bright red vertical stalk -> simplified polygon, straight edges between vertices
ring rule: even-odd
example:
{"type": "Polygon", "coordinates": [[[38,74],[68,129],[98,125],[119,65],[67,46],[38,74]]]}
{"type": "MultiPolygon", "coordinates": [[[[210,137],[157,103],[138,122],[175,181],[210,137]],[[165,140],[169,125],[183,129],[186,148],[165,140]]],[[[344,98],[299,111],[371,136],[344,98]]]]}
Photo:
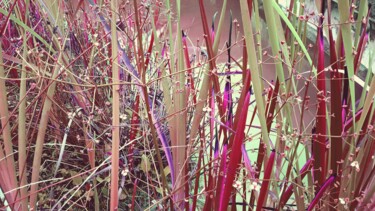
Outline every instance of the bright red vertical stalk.
{"type": "Polygon", "coordinates": [[[194,104],[196,104],[197,100],[196,98],[196,94],[194,93],[195,88],[193,76],[193,72],[191,66],[191,62],[189,58],[189,53],[187,43],[186,35],[182,30],[182,39],[184,54],[185,63],[187,68],[187,73],[188,77],[187,78],[187,82],[189,87],[193,92],[189,92],[193,94],[193,96],[192,96],[194,104]]]}
{"type": "Polygon", "coordinates": [[[234,137],[232,148],[232,150],[230,154],[230,158],[227,170],[227,172],[223,194],[221,201],[219,210],[226,210],[228,206],[230,198],[230,196],[233,190],[233,185],[232,187],[236,174],[236,172],[239,166],[241,159],[242,154],[241,151],[241,147],[243,142],[244,136],[244,130],[246,125],[246,121],[248,112],[248,108],[250,99],[250,90],[248,90],[242,107],[238,108],[242,108],[241,113],[241,117],[236,128],[236,133],[234,137]]]}
{"type": "Polygon", "coordinates": [[[136,178],[134,182],[134,184],[132,196],[131,206],[131,210],[134,210],[135,200],[136,193],[137,189],[138,179],[136,178]]]}
{"type": "MultiPolygon", "coordinates": [[[[278,79],[276,79],[276,83],[274,89],[269,93],[268,97],[268,101],[270,101],[270,102],[267,106],[266,112],[269,111],[266,114],[267,120],[267,129],[269,133],[271,128],[272,123],[272,119],[275,117],[273,116],[276,106],[277,101],[277,96],[279,92],[279,90],[280,84],[278,79]]],[[[257,158],[256,167],[257,171],[255,174],[255,178],[258,179],[260,175],[260,171],[262,167],[263,162],[265,155],[265,151],[264,142],[260,141],[258,149],[259,149],[257,158]]],[[[250,198],[250,207],[253,207],[255,202],[255,196],[253,191],[250,198]]]]}
{"type": "MultiPolygon", "coordinates": [[[[207,21],[207,17],[206,14],[204,7],[203,0],[199,0],[199,4],[202,23],[204,32],[204,36],[206,44],[209,62],[210,68],[211,71],[215,69],[216,67],[216,63],[214,57],[213,46],[207,21]]],[[[222,102],[220,91],[220,86],[218,78],[216,74],[211,74],[210,79],[211,82],[215,92],[216,103],[217,103],[221,122],[225,125],[225,116],[223,111],[222,102]]],[[[220,126],[220,131],[224,131],[224,139],[227,139],[226,128],[222,126],[220,126]]]]}
{"type": "MultiPolygon", "coordinates": [[[[330,52],[330,61],[333,70],[330,74],[331,79],[330,81],[331,89],[331,93],[336,93],[331,96],[331,125],[330,129],[331,135],[330,144],[331,142],[330,154],[331,158],[330,163],[330,169],[332,169],[332,172],[341,175],[341,166],[339,162],[342,158],[343,141],[341,137],[343,127],[341,111],[342,113],[341,83],[341,76],[338,71],[339,67],[337,61],[337,55],[335,47],[335,43],[331,27],[328,27],[329,36],[330,52]]],[[[330,199],[330,203],[333,204],[338,200],[340,187],[340,181],[333,188],[332,193],[330,199]]],[[[327,21],[329,26],[331,25],[331,3],[329,0],[328,5],[328,17],[327,21]]]]}
{"type": "MultiPolygon", "coordinates": [[[[195,177],[195,181],[194,192],[193,197],[192,210],[196,210],[197,201],[198,193],[199,183],[200,175],[200,171],[196,171],[195,177]]],[[[198,165],[197,169],[200,169],[203,157],[203,150],[199,150],[198,165]]],[[[203,144],[201,140],[200,144],[200,148],[201,146],[203,149],[203,144]]]]}
{"type": "Polygon", "coordinates": [[[275,150],[272,150],[272,151],[268,160],[267,165],[265,169],[264,175],[260,191],[258,200],[257,202],[256,211],[261,211],[267,195],[268,195],[268,190],[270,179],[272,173],[272,169],[274,164],[275,156],[275,150]]]}

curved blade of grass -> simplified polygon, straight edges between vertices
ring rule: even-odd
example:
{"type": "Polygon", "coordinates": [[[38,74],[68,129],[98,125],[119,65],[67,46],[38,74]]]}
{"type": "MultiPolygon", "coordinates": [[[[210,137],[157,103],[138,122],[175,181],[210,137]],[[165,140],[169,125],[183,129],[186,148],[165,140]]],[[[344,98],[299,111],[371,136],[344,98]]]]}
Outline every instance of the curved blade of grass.
{"type": "MultiPolygon", "coordinates": [[[[182,38],[184,54],[185,62],[187,69],[187,83],[190,89],[191,90],[195,90],[195,86],[193,72],[191,68],[191,63],[189,58],[189,54],[187,42],[187,37],[183,30],[182,32],[182,38]]],[[[195,103],[197,102],[196,95],[197,94],[193,94],[192,99],[193,97],[193,102],[195,103]]]]}
{"type": "MultiPolygon", "coordinates": [[[[189,196],[185,196],[185,190],[186,186],[183,185],[187,177],[186,172],[184,169],[188,167],[188,162],[186,162],[186,152],[185,148],[186,144],[186,126],[187,122],[186,115],[186,92],[185,88],[186,80],[185,72],[180,72],[182,73],[176,75],[176,80],[180,84],[175,86],[178,90],[174,91],[174,101],[175,111],[180,111],[174,116],[175,122],[174,127],[176,130],[176,144],[172,150],[173,151],[175,172],[175,182],[174,187],[178,191],[174,193],[176,206],[182,208],[184,204],[184,198],[189,196]],[[181,90],[181,92],[177,91],[181,90]]],[[[177,72],[185,69],[183,50],[178,50],[178,59],[177,72]]],[[[180,0],[176,0],[177,12],[177,31],[180,32],[181,30],[181,13],[180,9],[181,5],[180,0]]],[[[178,49],[183,49],[182,35],[178,33],[177,39],[177,43],[178,49]]]]}
{"type": "Polygon", "coordinates": [[[211,32],[211,38],[212,42],[214,42],[215,36],[215,20],[218,13],[219,12],[215,12],[212,19],[211,32]]]}
{"type": "MultiPolygon", "coordinates": [[[[284,193],[281,195],[279,203],[280,209],[282,209],[285,205],[289,199],[293,192],[293,188],[294,184],[290,184],[284,193]]],[[[300,171],[301,179],[301,180],[308,174],[311,169],[313,165],[312,164],[313,160],[311,159],[309,159],[305,164],[300,171]]],[[[297,183],[296,179],[295,178],[294,182],[297,183]]]]}
{"type": "MultiPolygon", "coordinates": [[[[58,171],[61,164],[62,159],[64,154],[67,140],[70,129],[72,124],[75,117],[82,108],[78,108],[74,113],[69,115],[72,115],[68,117],[69,119],[68,125],[66,127],[64,132],[64,136],[62,141],[60,150],[58,159],[56,165],[54,173],[54,177],[56,177],[58,171]]],[[[53,188],[50,194],[51,197],[54,196],[54,193],[53,188]]]]}
{"type": "Polygon", "coordinates": [[[326,190],[334,183],[336,176],[337,175],[333,174],[327,179],[319,190],[313,200],[310,204],[307,209],[307,211],[309,211],[313,210],[316,205],[321,199],[326,190]]]}
{"type": "MultiPolygon", "coordinates": [[[[278,34],[278,31],[274,15],[274,8],[273,10],[271,3],[273,3],[269,0],[265,0],[264,3],[264,10],[266,18],[266,20],[269,32],[269,40],[272,48],[272,52],[274,56],[279,55],[280,48],[279,44],[280,42],[278,34]]],[[[284,73],[283,71],[282,62],[275,60],[276,71],[277,77],[282,83],[280,85],[280,92],[282,93],[286,93],[286,89],[284,81],[285,81],[284,73]]],[[[287,55],[287,52],[283,54],[287,55]]],[[[291,115],[287,115],[285,116],[289,116],[291,115]]],[[[286,60],[288,60],[287,57],[286,60]]]]}
{"type": "MultiPolygon", "coordinates": [[[[224,113],[227,112],[227,108],[228,109],[227,122],[227,126],[231,128],[232,126],[232,118],[233,108],[232,95],[232,91],[231,76],[229,75],[226,76],[226,81],[224,91],[223,107],[224,113]]],[[[232,13],[230,10],[230,14],[229,35],[227,45],[228,51],[227,49],[228,57],[227,64],[228,71],[232,70],[231,69],[231,64],[230,66],[231,60],[231,50],[230,46],[232,45],[232,13]]]]}
{"type": "MultiPolygon", "coordinates": [[[[281,9],[277,2],[274,1],[276,0],[271,0],[272,6],[275,10],[280,16],[284,21],[293,35],[296,40],[297,41],[306,57],[306,58],[311,66],[313,66],[313,63],[311,58],[303,42],[297,32],[294,28],[292,24],[289,20],[288,18],[281,9]]],[[[316,69],[315,71],[313,67],[313,70],[315,73],[316,69]]]]}

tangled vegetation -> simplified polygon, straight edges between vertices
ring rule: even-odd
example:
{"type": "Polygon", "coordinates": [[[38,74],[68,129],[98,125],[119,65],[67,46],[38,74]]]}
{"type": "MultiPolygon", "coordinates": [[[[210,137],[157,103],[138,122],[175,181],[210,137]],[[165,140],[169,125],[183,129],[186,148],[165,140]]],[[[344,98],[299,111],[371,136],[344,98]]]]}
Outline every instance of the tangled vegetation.
{"type": "Polygon", "coordinates": [[[281,6],[284,1],[266,0],[238,0],[240,11],[235,14],[228,12],[227,0],[215,2],[223,8],[213,17],[208,17],[206,9],[208,1],[197,0],[197,21],[201,24],[203,35],[192,35],[180,24],[191,17],[183,15],[180,0],[76,0],[53,1],[47,0],[1,0],[0,8],[0,210],[189,210],[334,210],[375,210],[374,109],[375,79],[373,75],[373,50],[368,27],[370,6],[367,0],[356,1],[338,0],[338,14],[332,14],[332,1],[287,1],[287,10],[281,6]],[[308,38],[309,28],[315,29],[314,40],[308,38]]]}

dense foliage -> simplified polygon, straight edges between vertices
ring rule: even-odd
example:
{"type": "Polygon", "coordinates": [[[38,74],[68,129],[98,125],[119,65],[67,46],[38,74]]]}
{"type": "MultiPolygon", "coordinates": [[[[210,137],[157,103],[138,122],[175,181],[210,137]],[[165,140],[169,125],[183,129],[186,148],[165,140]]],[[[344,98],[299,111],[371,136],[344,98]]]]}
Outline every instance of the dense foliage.
{"type": "Polygon", "coordinates": [[[309,1],[241,0],[237,3],[238,12],[230,12],[227,0],[214,2],[223,8],[212,16],[207,13],[207,5],[212,5],[212,1],[196,0],[195,24],[200,25],[203,35],[189,33],[189,29],[182,26],[182,22],[195,18],[183,13],[185,2],[164,0],[68,0],[60,1],[38,0],[1,0],[0,8],[0,210],[184,210],[264,210],[306,210],[320,209],[343,210],[375,210],[374,109],[375,79],[373,75],[373,50],[369,35],[369,12],[371,8],[367,0],[356,1],[338,0],[338,10],[332,10],[332,0],[309,1]]]}

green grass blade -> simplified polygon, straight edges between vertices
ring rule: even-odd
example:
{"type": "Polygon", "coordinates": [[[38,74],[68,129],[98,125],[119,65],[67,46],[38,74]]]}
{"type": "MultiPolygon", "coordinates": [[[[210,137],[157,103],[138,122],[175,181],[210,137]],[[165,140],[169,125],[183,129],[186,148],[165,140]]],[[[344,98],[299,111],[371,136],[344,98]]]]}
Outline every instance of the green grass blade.
{"type": "Polygon", "coordinates": [[[254,93],[257,106],[258,110],[258,114],[261,126],[262,138],[265,143],[267,147],[267,155],[269,155],[271,151],[271,141],[268,134],[266,120],[265,115],[265,111],[264,100],[262,95],[262,91],[261,78],[259,77],[258,64],[258,60],[257,55],[255,50],[256,48],[254,42],[253,33],[247,4],[246,0],[240,0],[241,10],[241,15],[243,23],[245,37],[247,49],[248,59],[250,67],[252,81],[254,89],[254,93]]]}
{"type": "MultiPolygon", "coordinates": [[[[271,0],[272,6],[275,10],[280,16],[284,21],[286,24],[301,48],[306,57],[306,58],[311,66],[313,66],[313,63],[311,57],[310,57],[306,47],[295,29],[294,28],[292,24],[289,20],[288,18],[281,9],[277,2],[274,1],[276,0],[271,0]]],[[[314,71],[316,72],[317,71],[313,69],[313,71],[314,71]]]]}
{"type": "MultiPolygon", "coordinates": [[[[10,15],[10,20],[14,21],[14,22],[22,27],[25,31],[29,33],[44,44],[48,48],[54,53],[55,53],[55,49],[54,51],[52,48],[50,48],[50,44],[38,34],[32,29],[29,27],[19,19],[15,16],[13,15],[14,14],[10,15]]],[[[5,14],[3,15],[8,15],[8,12],[6,11],[2,8],[0,8],[0,13],[5,14]]]]}
{"type": "MultiPolygon", "coordinates": [[[[354,63],[352,37],[351,29],[350,12],[349,1],[338,1],[338,8],[340,16],[340,22],[342,23],[341,27],[342,37],[345,42],[343,42],[344,44],[346,63],[348,71],[349,84],[349,88],[351,101],[351,105],[353,118],[355,117],[356,106],[355,103],[356,99],[355,98],[355,85],[353,79],[352,81],[354,74],[354,63]]],[[[355,124],[355,120],[353,123],[353,127],[356,128],[355,124]]]]}

